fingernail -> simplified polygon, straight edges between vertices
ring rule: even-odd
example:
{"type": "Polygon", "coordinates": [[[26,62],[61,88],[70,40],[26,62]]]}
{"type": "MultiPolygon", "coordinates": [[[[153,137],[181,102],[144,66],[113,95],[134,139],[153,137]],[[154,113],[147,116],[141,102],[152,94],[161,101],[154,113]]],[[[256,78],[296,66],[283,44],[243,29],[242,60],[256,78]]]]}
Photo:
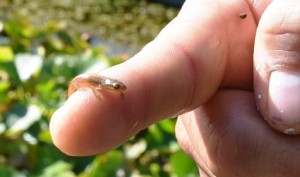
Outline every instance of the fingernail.
{"type": "MultiPolygon", "coordinates": [[[[269,117],[273,122],[291,126],[296,124],[300,122],[300,73],[293,71],[272,71],[269,82],[269,86],[268,113],[269,117]]],[[[285,127],[288,128],[290,127],[285,127]]]]}

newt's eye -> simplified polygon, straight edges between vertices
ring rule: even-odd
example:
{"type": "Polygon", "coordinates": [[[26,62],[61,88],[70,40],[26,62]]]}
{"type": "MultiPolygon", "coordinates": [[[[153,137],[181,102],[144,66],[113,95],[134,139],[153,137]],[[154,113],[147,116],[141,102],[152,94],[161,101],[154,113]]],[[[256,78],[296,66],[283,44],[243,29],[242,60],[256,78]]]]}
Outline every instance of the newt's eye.
{"type": "Polygon", "coordinates": [[[119,90],[121,87],[121,85],[117,83],[113,83],[113,88],[117,90],[119,90]]]}
{"type": "Polygon", "coordinates": [[[113,84],[111,85],[114,90],[123,91],[127,90],[126,89],[126,87],[123,83],[119,82],[113,82],[115,83],[111,83],[113,84]]]}

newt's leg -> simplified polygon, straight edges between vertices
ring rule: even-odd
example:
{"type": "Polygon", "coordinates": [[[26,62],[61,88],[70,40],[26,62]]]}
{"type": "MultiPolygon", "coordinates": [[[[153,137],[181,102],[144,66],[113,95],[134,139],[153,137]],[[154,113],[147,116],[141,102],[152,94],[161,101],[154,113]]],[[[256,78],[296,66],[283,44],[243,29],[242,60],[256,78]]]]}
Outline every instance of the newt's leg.
{"type": "Polygon", "coordinates": [[[100,100],[102,100],[103,96],[101,93],[101,87],[97,86],[91,86],[91,88],[95,96],[100,100]]]}
{"type": "Polygon", "coordinates": [[[78,90],[78,86],[76,81],[71,81],[71,82],[68,88],[68,97],[70,97],[74,92],[78,90]]]}

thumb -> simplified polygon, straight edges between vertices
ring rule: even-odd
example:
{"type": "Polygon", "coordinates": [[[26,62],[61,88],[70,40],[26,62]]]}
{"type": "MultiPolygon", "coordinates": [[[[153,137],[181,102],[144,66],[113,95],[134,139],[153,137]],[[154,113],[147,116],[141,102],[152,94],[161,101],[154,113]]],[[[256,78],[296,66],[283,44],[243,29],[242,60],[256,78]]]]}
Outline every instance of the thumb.
{"type": "Polygon", "coordinates": [[[255,74],[255,89],[258,108],[263,116],[272,127],[286,134],[300,134],[300,8],[298,0],[287,0],[285,1],[274,1],[266,10],[261,19],[258,27],[254,52],[255,74]]]}

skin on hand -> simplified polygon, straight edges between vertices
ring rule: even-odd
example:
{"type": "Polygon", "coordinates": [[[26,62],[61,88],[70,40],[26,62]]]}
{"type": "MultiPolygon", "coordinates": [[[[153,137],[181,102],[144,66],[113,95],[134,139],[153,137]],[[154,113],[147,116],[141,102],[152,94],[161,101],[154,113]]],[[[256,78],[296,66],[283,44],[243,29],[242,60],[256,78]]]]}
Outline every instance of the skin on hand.
{"type": "Polygon", "coordinates": [[[156,39],[150,43],[140,52],[132,58],[124,63],[104,71],[101,75],[120,80],[128,87],[123,98],[116,94],[103,94],[103,98],[100,102],[96,99],[91,91],[78,91],[73,94],[60,109],[55,112],[50,123],[50,128],[54,143],[64,152],[70,155],[89,155],[103,152],[119,146],[134,134],[163,118],[193,110],[210,99],[219,88],[225,88],[252,89],[252,58],[255,29],[255,23],[247,2],[228,2],[220,11],[219,4],[212,2],[203,3],[197,0],[190,0],[185,3],[184,7],[177,17],[167,26],[163,29],[156,39]],[[247,20],[239,17],[241,12],[249,13],[247,20]],[[231,41],[237,44],[232,45],[231,41]]]}
{"type": "Polygon", "coordinates": [[[256,84],[255,94],[256,94],[258,108],[263,116],[272,127],[285,134],[300,134],[300,111],[299,107],[300,103],[300,64],[299,60],[300,56],[300,10],[299,1],[295,0],[289,0],[287,1],[275,1],[267,8],[262,17],[257,30],[254,54],[255,73],[254,73],[256,84]]]}
{"type": "MultiPolygon", "coordinates": [[[[293,40],[288,46],[292,48],[280,48],[273,43],[280,42],[288,42],[281,38],[276,38],[281,31],[272,31],[273,39],[267,32],[274,24],[264,26],[259,22],[261,18],[269,19],[265,12],[272,15],[272,8],[287,3],[290,9],[295,9],[297,0],[276,1],[266,0],[245,1],[239,0],[187,0],[178,16],[162,30],[160,34],[140,52],[131,59],[124,63],[104,71],[101,75],[120,80],[128,87],[123,98],[116,94],[103,93],[103,97],[100,102],[94,95],[92,91],[77,91],[67,100],[63,107],[57,110],[53,116],[50,125],[51,134],[55,145],[65,153],[78,156],[101,153],[114,148],[120,145],[137,132],[164,118],[185,113],[179,120],[177,127],[177,136],[182,147],[195,159],[204,175],[211,176],[284,176],[294,176],[299,173],[297,170],[299,151],[298,137],[289,137],[275,131],[268,126],[258,112],[254,102],[257,97],[258,108],[267,119],[267,110],[272,109],[280,113],[278,102],[269,92],[281,93],[281,90],[270,90],[269,83],[277,83],[270,80],[270,71],[276,63],[281,65],[275,65],[275,70],[280,69],[285,65],[298,67],[296,59],[290,60],[291,56],[300,56],[296,50],[287,55],[279,55],[284,58],[277,63],[278,58],[271,58],[268,52],[271,46],[276,46],[272,50],[284,51],[296,48],[299,40],[293,40]],[[241,20],[240,13],[247,13],[247,18],[241,20]],[[268,100],[273,100],[275,104],[270,106],[268,100]],[[253,57],[255,61],[255,70],[253,70],[253,57]],[[271,2],[275,4],[266,9],[271,2]],[[253,87],[253,72],[255,81],[253,87]]],[[[293,18],[272,18],[272,21],[289,19],[296,20],[295,25],[299,24],[295,15],[300,13],[294,13],[293,18]]],[[[293,117],[287,117],[291,120],[298,120],[293,117]]],[[[268,20],[263,20],[262,23],[268,23],[268,20]]]]}
{"type": "Polygon", "coordinates": [[[200,108],[192,112],[186,113],[179,117],[176,126],[176,135],[181,146],[190,156],[192,156],[198,165],[202,177],[251,177],[255,176],[260,177],[298,177],[300,173],[299,165],[300,161],[299,154],[300,138],[296,136],[289,136],[276,132],[272,129],[265,122],[257,111],[253,97],[253,93],[245,91],[231,90],[224,90],[218,92],[210,101],[200,108]]]}

